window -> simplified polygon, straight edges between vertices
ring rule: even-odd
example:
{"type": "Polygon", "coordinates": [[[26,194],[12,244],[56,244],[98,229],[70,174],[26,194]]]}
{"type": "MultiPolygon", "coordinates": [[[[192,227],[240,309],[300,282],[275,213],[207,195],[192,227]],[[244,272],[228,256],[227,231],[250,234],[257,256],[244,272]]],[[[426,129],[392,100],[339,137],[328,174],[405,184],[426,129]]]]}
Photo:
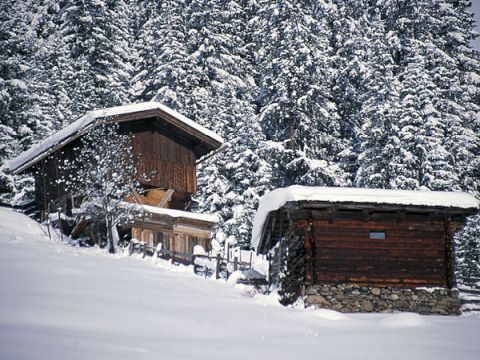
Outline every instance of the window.
{"type": "Polygon", "coordinates": [[[386,238],[386,235],[384,231],[370,231],[370,239],[375,239],[382,240],[386,238]]]}

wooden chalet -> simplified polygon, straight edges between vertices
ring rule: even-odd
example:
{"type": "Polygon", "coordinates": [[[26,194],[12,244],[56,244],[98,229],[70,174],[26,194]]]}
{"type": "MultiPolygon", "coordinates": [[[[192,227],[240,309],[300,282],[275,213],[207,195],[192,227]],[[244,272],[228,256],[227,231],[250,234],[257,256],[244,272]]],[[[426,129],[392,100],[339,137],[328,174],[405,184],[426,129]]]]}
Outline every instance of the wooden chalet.
{"type": "Polygon", "coordinates": [[[334,188],[293,186],[285,189],[277,189],[262,198],[254,224],[253,243],[259,253],[266,254],[289,233],[297,233],[304,243],[305,286],[319,286],[323,284],[343,284],[368,287],[394,287],[398,288],[435,287],[450,289],[455,286],[454,269],[454,250],[453,235],[463,224],[466,216],[478,212],[479,201],[466,193],[334,188]]]}
{"type": "Polygon", "coordinates": [[[7,163],[13,175],[31,171],[35,177],[35,199],[40,217],[44,218],[46,213],[56,212],[59,207],[68,213],[74,205],[74,201],[55,180],[61,178],[59,164],[73,155],[73,149],[81,145],[81,137],[92,129],[101,124],[110,123],[119,123],[119,132],[131,135],[132,149],[138,160],[137,166],[138,174],[148,174],[148,180],[139,179],[146,194],[135,194],[127,200],[146,206],[146,213],[152,213],[151,219],[144,221],[137,219],[132,231],[134,236],[149,242],[153,246],[161,239],[166,242],[168,238],[173,239],[190,236],[193,243],[199,239],[210,239],[210,228],[216,223],[213,218],[193,219],[188,210],[191,195],[196,191],[196,162],[203,156],[219,148],[224,142],[218,135],[160,103],[148,102],[91,111],[73,123],[42,141],[7,163]],[[154,208],[176,209],[184,215],[164,213],[161,218],[155,214],[154,208]]]}

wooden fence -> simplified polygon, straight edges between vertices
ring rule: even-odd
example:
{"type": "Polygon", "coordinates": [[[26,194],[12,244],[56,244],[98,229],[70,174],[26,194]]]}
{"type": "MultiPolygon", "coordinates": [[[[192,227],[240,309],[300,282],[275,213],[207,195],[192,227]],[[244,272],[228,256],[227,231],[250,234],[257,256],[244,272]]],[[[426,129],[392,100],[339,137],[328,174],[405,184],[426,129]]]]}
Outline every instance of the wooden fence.
{"type": "Polygon", "coordinates": [[[207,277],[215,275],[216,279],[223,278],[227,279],[232,272],[239,270],[247,270],[252,268],[252,261],[253,253],[251,251],[247,262],[242,260],[240,251],[240,257],[231,255],[231,251],[227,247],[226,257],[210,252],[206,254],[198,254],[179,252],[167,249],[158,249],[141,242],[136,243],[130,242],[127,248],[130,255],[135,252],[144,256],[156,256],[156,257],[170,260],[174,263],[181,264],[193,264],[194,273],[207,277]]]}
{"type": "Polygon", "coordinates": [[[459,286],[459,290],[460,294],[461,308],[463,313],[473,313],[480,314],[480,289],[471,288],[459,286]]]}

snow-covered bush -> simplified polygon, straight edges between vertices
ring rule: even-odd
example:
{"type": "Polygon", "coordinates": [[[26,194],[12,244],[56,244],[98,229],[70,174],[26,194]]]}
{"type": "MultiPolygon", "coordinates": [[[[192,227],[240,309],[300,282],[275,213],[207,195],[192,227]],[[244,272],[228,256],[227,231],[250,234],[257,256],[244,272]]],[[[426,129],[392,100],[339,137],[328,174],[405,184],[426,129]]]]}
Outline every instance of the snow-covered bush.
{"type": "Polygon", "coordinates": [[[272,284],[278,288],[279,300],[282,305],[290,305],[295,303],[301,296],[301,291],[305,276],[305,252],[303,240],[301,236],[290,231],[273,250],[273,254],[271,267],[272,284]]]}

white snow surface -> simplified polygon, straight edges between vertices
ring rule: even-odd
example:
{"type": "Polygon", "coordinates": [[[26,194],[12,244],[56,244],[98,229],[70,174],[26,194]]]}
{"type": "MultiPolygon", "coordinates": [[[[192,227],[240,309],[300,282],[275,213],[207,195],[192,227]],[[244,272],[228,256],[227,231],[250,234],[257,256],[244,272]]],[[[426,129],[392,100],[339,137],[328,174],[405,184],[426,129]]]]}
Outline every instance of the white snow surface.
{"type": "Polygon", "coordinates": [[[394,190],[335,187],[312,187],[306,186],[295,185],[285,188],[280,188],[272,191],[263,196],[260,200],[259,206],[254,219],[252,234],[252,245],[257,248],[261,239],[261,234],[264,223],[269,213],[283,207],[286,203],[294,201],[318,201],[336,203],[358,203],[424,206],[469,209],[480,209],[480,202],[474,196],[464,193],[458,192],[422,191],[394,190]]]}
{"type": "Polygon", "coordinates": [[[156,214],[163,215],[175,218],[181,218],[202,221],[212,223],[218,223],[219,220],[217,215],[212,214],[196,213],[174,209],[162,208],[154,206],[146,205],[138,205],[138,207],[145,209],[145,211],[156,214]]]}
{"type": "Polygon", "coordinates": [[[10,170],[14,171],[30,162],[35,160],[50,149],[58,145],[62,145],[68,143],[74,134],[82,134],[87,132],[96,123],[98,119],[112,117],[125,114],[158,109],[170,115],[188,126],[217,141],[223,144],[223,139],[218,135],[190,119],[185,116],[162,104],[157,102],[145,102],[114,107],[91,111],[69,125],[36,144],[26,151],[11,160],[7,161],[7,165],[10,170]]]}
{"type": "Polygon", "coordinates": [[[341,314],[334,311],[281,307],[274,296],[254,295],[253,289],[238,285],[230,287],[222,280],[204,279],[193,274],[191,267],[174,266],[165,261],[106,254],[103,250],[72,247],[46,237],[39,225],[27,217],[0,207],[0,359],[33,359],[38,360],[63,359],[114,360],[131,359],[177,359],[216,360],[273,359],[277,360],[311,358],[327,360],[365,359],[412,360],[445,360],[449,359],[476,360],[480,351],[480,319],[472,316],[424,316],[408,313],[386,314],[341,314]]]}

